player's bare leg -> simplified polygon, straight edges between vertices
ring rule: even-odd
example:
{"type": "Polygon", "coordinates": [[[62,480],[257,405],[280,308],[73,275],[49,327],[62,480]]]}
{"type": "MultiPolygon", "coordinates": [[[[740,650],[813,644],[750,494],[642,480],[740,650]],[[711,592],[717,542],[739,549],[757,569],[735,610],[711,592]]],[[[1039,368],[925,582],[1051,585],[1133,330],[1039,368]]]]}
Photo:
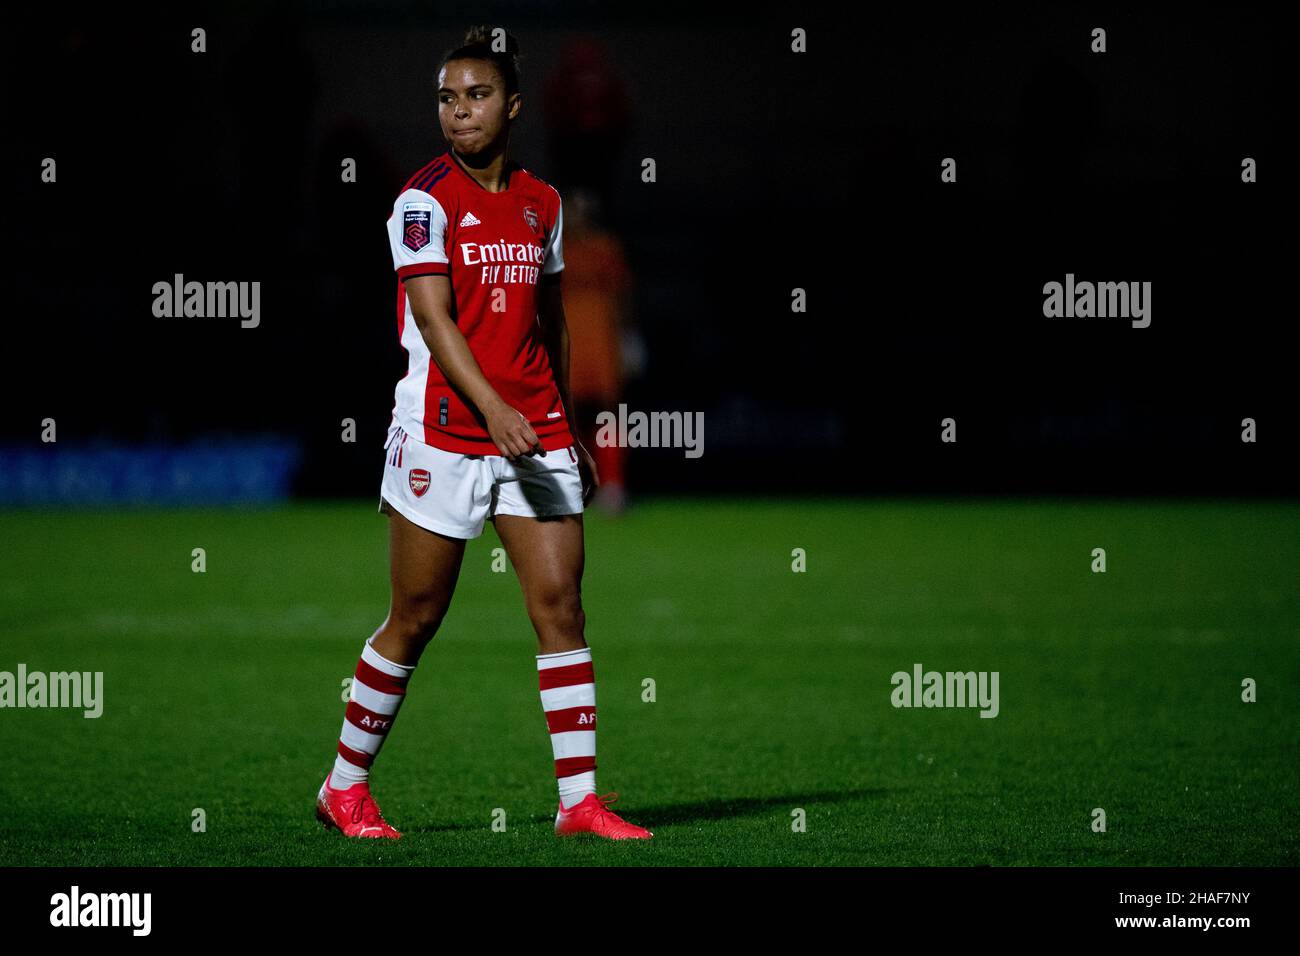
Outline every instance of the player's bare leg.
{"type": "Polygon", "coordinates": [[[584,638],[585,618],[581,600],[581,581],[585,557],[581,513],[548,518],[496,515],[494,525],[518,576],[528,614],[537,633],[539,680],[542,703],[551,737],[560,797],[555,827],[559,835],[589,833],[613,839],[642,839],[652,836],[651,832],[621,819],[608,808],[618,794],[596,795],[595,778],[596,698],[591,651],[584,638]]]}
{"type": "Polygon", "coordinates": [[[389,516],[390,530],[389,539],[391,598],[389,615],[371,639],[371,646],[388,660],[407,666],[414,666],[437,631],[450,605],[462,563],[466,542],[427,530],[408,520],[385,502],[383,510],[389,516]]]}
{"type": "Polygon", "coordinates": [[[390,577],[392,592],[389,615],[363,649],[352,684],[334,766],[317,795],[317,818],[327,827],[335,827],[348,836],[398,838],[402,835],[384,820],[369,790],[369,770],[394,722],[406,692],[406,684],[430,639],[436,634],[450,604],[464,554],[465,541],[431,532],[412,523],[385,503],[382,510],[389,516],[390,577]]]}
{"type": "Polygon", "coordinates": [[[500,514],[492,519],[498,535],[517,574],[528,613],[537,635],[539,654],[550,654],[587,647],[584,636],[585,618],[581,602],[581,582],[585,559],[582,514],[574,514],[542,519],[500,514]]]}

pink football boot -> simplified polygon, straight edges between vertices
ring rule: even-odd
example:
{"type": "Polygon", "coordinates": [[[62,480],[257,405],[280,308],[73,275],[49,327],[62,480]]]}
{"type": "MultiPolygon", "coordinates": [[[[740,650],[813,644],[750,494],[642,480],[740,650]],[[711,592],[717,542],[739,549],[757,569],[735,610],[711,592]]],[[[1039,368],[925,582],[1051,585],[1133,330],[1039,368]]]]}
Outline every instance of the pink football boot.
{"type": "Polygon", "coordinates": [[[567,836],[589,833],[611,839],[646,839],[653,836],[651,831],[623,820],[607,807],[617,799],[617,792],[600,796],[590,793],[580,802],[566,811],[561,803],[556,817],[555,828],[556,835],[567,836]]]}
{"type": "Polygon", "coordinates": [[[386,822],[369,791],[368,783],[357,783],[344,790],[336,790],[328,786],[331,774],[327,776],[318,794],[316,804],[316,816],[327,829],[333,827],[350,837],[381,838],[400,839],[402,834],[386,822]]]}

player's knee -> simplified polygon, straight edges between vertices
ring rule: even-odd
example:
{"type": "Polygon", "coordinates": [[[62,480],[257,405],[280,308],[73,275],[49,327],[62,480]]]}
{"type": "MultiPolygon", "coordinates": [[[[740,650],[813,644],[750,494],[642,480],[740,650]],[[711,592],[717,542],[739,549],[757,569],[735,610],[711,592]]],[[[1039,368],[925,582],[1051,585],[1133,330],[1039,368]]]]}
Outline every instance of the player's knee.
{"type": "Polygon", "coordinates": [[[585,613],[582,606],[580,594],[576,588],[568,586],[555,586],[536,589],[529,597],[528,610],[534,626],[540,631],[560,631],[568,633],[582,633],[585,626],[585,613]]]}
{"type": "Polygon", "coordinates": [[[400,640],[409,645],[425,645],[435,636],[444,615],[444,608],[434,603],[419,602],[411,604],[390,615],[388,627],[400,640]]]}

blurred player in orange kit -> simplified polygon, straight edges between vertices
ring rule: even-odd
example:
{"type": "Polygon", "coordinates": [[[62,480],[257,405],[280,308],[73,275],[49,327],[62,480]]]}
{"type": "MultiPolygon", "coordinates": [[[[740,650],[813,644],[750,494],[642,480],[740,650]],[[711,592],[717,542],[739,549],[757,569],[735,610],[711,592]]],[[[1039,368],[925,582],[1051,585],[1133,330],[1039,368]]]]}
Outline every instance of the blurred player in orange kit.
{"type": "Polygon", "coordinates": [[[570,384],[582,442],[592,453],[602,482],[593,503],[608,513],[620,513],[626,506],[625,478],[627,449],[615,445],[602,447],[596,440],[596,415],[603,410],[616,413],[626,378],[621,344],[628,325],[630,296],[633,280],[620,239],[600,224],[600,204],[596,193],[588,189],[572,188],[566,206],[565,235],[565,307],[571,341],[570,384]]]}

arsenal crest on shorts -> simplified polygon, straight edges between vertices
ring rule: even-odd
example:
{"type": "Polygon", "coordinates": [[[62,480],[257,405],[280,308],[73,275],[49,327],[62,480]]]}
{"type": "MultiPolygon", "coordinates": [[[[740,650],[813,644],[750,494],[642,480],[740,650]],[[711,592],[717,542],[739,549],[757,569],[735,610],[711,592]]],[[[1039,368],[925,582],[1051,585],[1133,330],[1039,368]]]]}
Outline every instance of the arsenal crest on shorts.
{"type": "Polygon", "coordinates": [[[530,229],[535,233],[540,233],[539,224],[539,218],[535,209],[531,206],[525,206],[523,209],[523,216],[530,229]]]}
{"type": "Polygon", "coordinates": [[[412,491],[417,498],[423,496],[426,492],[430,484],[430,474],[428,470],[422,469],[411,469],[409,476],[409,484],[412,491]]]}
{"type": "Polygon", "coordinates": [[[422,202],[412,202],[403,204],[402,244],[413,252],[418,252],[429,244],[433,205],[422,202]]]}

